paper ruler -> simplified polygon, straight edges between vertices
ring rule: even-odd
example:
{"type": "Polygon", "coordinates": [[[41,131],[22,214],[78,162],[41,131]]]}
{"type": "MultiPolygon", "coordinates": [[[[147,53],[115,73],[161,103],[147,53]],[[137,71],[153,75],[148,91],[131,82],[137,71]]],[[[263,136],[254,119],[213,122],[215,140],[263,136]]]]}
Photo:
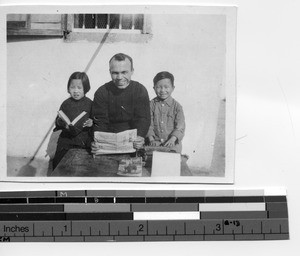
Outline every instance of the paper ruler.
{"type": "Polygon", "coordinates": [[[285,191],[274,189],[267,189],[246,190],[241,190],[104,190],[41,191],[12,191],[0,192],[0,242],[55,242],[138,241],[180,241],[229,240],[280,240],[289,239],[288,215],[287,198],[285,191]]]}

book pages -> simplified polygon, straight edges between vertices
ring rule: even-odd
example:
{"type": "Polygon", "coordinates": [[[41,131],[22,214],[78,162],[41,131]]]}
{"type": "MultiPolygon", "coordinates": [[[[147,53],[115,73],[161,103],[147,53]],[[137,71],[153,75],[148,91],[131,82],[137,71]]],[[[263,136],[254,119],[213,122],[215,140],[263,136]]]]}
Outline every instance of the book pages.
{"type": "Polygon", "coordinates": [[[85,111],[82,112],[71,122],[67,115],[61,110],[59,110],[58,113],[59,117],[66,122],[67,125],[72,125],[74,126],[81,118],[87,114],[87,112],[85,111]]]}
{"type": "Polygon", "coordinates": [[[95,155],[102,154],[110,154],[129,153],[137,151],[133,148],[133,142],[137,137],[137,132],[136,128],[131,130],[127,130],[119,133],[96,132],[94,132],[94,137],[95,145],[96,145],[98,149],[95,153],[95,155]]]}
{"type": "Polygon", "coordinates": [[[170,176],[174,176],[179,177],[180,173],[181,157],[179,153],[171,153],[154,151],[153,153],[151,177],[158,176],[163,176],[167,177],[170,176]]]}

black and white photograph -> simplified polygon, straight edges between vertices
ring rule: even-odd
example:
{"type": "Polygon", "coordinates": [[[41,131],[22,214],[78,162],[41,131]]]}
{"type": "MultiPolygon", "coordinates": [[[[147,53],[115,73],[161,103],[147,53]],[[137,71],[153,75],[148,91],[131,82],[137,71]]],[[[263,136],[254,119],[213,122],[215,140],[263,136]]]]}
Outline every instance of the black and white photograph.
{"type": "Polygon", "coordinates": [[[113,256],[196,255],[215,256],[292,255],[299,247],[300,206],[299,202],[300,130],[300,32],[300,1],[294,0],[192,0],[188,1],[172,0],[85,0],[0,0],[0,243],[0,255],[45,256],[62,255],[67,256],[98,255],[113,256]]]}
{"type": "Polygon", "coordinates": [[[0,180],[19,181],[115,182],[214,183],[234,183],[235,115],[235,63],[236,7],[169,6],[163,6],[11,6],[2,10],[1,16],[5,18],[5,37],[3,57],[6,61],[5,78],[0,87],[5,102],[0,114],[5,117],[3,133],[5,152],[1,159],[1,165],[5,165],[0,180]]]}

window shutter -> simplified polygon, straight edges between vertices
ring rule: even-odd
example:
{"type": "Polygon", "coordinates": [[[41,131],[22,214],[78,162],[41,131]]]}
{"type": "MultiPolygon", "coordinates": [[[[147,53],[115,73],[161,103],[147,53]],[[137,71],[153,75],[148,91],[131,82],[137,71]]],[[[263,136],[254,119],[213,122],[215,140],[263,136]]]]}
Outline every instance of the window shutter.
{"type": "Polygon", "coordinates": [[[144,17],[143,31],[141,32],[144,34],[152,34],[152,31],[151,26],[152,28],[151,20],[151,16],[149,14],[145,14],[144,17]]]}
{"type": "Polygon", "coordinates": [[[48,15],[42,14],[7,14],[7,35],[9,36],[13,35],[18,36],[63,36],[63,32],[65,25],[65,15],[57,14],[46,14],[48,15]]]}

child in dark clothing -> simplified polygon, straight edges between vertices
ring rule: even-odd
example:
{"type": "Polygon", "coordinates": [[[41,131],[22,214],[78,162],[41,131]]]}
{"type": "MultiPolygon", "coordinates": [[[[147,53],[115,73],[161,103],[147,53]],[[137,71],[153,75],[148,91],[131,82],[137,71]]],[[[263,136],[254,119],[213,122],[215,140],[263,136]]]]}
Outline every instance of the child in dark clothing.
{"type": "Polygon", "coordinates": [[[148,141],[150,146],[161,146],[169,148],[172,151],[179,153],[181,153],[182,148],[182,144],[181,142],[184,136],[185,130],[185,120],[183,111],[182,107],[171,95],[175,88],[174,83],[174,76],[168,72],[164,71],[157,74],[153,79],[154,87],[153,87],[157,97],[156,97],[150,101],[151,123],[147,136],[148,141]]]}
{"type": "Polygon", "coordinates": [[[91,140],[92,142],[91,129],[93,122],[91,118],[90,119],[92,105],[92,101],[84,95],[90,90],[90,85],[88,77],[85,72],[74,72],[70,77],[67,86],[68,93],[70,94],[70,97],[61,104],[60,110],[69,118],[71,122],[79,115],[85,110],[86,113],[79,122],[74,125],[69,125],[58,115],[56,119],[56,126],[54,131],[61,130],[62,131],[59,137],[56,152],[53,161],[53,171],[60,161],[70,148],[90,148],[91,140]]]}

